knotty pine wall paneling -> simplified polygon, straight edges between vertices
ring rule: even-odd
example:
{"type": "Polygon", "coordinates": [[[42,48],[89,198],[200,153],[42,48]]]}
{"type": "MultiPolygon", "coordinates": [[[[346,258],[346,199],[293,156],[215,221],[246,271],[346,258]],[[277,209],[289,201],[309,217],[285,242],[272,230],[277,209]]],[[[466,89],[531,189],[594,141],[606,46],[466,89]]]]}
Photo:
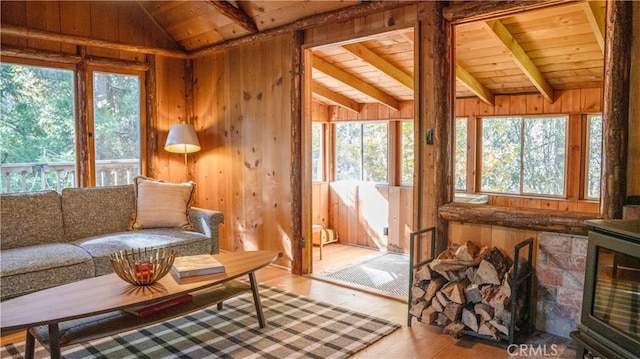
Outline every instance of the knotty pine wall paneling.
{"type": "MultiPolygon", "coordinates": [[[[91,37],[103,40],[114,41],[119,41],[119,34],[120,20],[118,16],[118,6],[114,6],[112,2],[92,2],[90,8],[91,28],[91,37]],[[113,22],[113,19],[118,19],[118,22],[113,22]]],[[[89,49],[87,54],[91,55],[114,58],[120,58],[120,51],[116,50],[101,48],[89,49]]]]}
{"type": "MultiPolygon", "coordinates": [[[[339,181],[330,183],[328,192],[329,198],[329,227],[336,229],[338,233],[340,243],[344,244],[368,247],[373,249],[404,253],[409,254],[409,235],[412,231],[411,224],[413,213],[413,187],[384,186],[354,181],[339,181]],[[384,227],[388,227],[388,235],[384,236],[384,227]]],[[[316,191],[323,191],[323,187],[318,185],[316,191]]]]}
{"type": "Polygon", "coordinates": [[[177,124],[184,120],[186,115],[185,110],[184,60],[156,57],[156,78],[157,118],[156,122],[157,126],[157,152],[154,159],[150,159],[155,173],[150,173],[150,176],[169,182],[181,182],[187,180],[186,170],[184,164],[184,156],[181,154],[171,153],[164,150],[164,146],[169,130],[172,125],[177,124]]]}
{"type": "MultiPolygon", "coordinates": [[[[226,157],[234,152],[227,148],[236,129],[231,127],[229,100],[229,82],[224,80],[225,76],[229,67],[229,56],[227,52],[212,55],[194,60],[194,108],[196,119],[196,128],[202,149],[196,156],[196,182],[199,188],[196,199],[199,206],[224,212],[224,223],[230,223],[234,200],[230,200],[232,192],[231,160],[226,157]]],[[[227,250],[234,247],[227,225],[223,224],[220,228],[220,248],[227,250]]]]}
{"type": "MultiPolygon", "coordinates": [[[[312,190],[312,224],[320,225],[324,228],[331,228],[329,220],[329,185],[326,177],[324,182],[313,182],[311,186],[312,190]]],[[[328,148],[331,144],[330,140],[330,136],[326,135],[330,132],[329,116],[330,106],[313,101],[311,111],[311,121],[325,124],[325,129],[324,144],[325,148],[324,157],[326,163],[326,157],[329,153],[328,148]]],[[[325,176],[328,176],[328,168],[325,168],[325,176]]]]}
{"type": "Polygon", "coordinates": [[[224,223],[220,228],[222,250],[235,251],[269,249],[282,252],[284,256],[277,263],[290,268],[292,259],[291,249],[291,152],[291,110],[290,98],[291,76],[290,72],[291,40],[287,35],[273,39],[238,47],[194,60],[195,103],[194,108],[197,118],[196,124],[203,149],[196,154],[195,178],[198,185],[197,200],[198,206],[223,211],[225,218],[224,223]]]}
{"type": "MultiPolygon", "coordinates": [[[[64,21],[61,22],[60,31],[62,33],[80,36],[84,36],[88,37],[91,36],[91,17],[87,16],[78,16],[78,14],[90,14],[91,3],[87,1],[59,1],[60,13],[63,14],[64,21]]],[[[61,49],[63,52],[76,53],[76,46],[69,44],[62,44],[61,49]]]]}
{"type": "MultiPolygon", "coordinates": [[[[44,2],[27,1],[25,6],[26,16],[26,26],[48,31],[59,32],[61,23],[60,18],[60,9],[59,2],[44,2]]],[[[49,42],[40,40],[28,39],[28,46],[34,48],[59,52],[61,51],[61,45],[58,43],[49,42]]]]}
{"type": "MultiPolygon", "coordinates": [[[[462,245],[470,241],[480,247],[487,246],[490,248],[497,247],[513,259],[513,252],[516,245],[526,239],[533,238],[534,240],[533,249],[533,258],[534,266],[537,262],[537,255],[538,237],[541,232],[511,228],[485,224],[473,224],[469,223],[449,222],[449,243],[462,245]]],[[[526,257],[528,254],[525,249],[521,255],[526,257]]]]}
{"type": "MultiPolygon", "coordinates": [[[[16,1],[5,1],[0,5],[1,20],[6,23],[26,26],[27,22],[26,17],[27,16],[26,9],[26,2],[16,1]]],[[[28,47],[28,39],[24,37],[7,36],[7,35],[0,32],[0,37],[3,45],[10,45],[20,47],[28,47]]]]}
{"type": "Polygon", "coordinates": [[[312,185],[312,224],[315,224],[323,226],[323,228],[330,228],[332,227],[329,222],[329,184],[326,182],[314,182],[312,185]]]}

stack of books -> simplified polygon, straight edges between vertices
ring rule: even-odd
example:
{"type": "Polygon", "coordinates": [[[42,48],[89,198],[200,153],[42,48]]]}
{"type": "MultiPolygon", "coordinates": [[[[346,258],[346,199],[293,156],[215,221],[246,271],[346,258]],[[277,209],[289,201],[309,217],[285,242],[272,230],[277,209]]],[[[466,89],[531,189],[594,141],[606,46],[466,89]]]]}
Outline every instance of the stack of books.
{"type": "Polygon", "coordinates": [[[125,311],[130,313],[139,317],[145,317],[150,315],[180,304],[185,303],[191,302],[193,300],[193,296],[190,294],[185,294],[180,296],[172,298],[162,301],[148,305],[137,306],[125,309],[125,311]]]}
{"type": "Polygon", "coordinates": [[[184,256],[175,258],[172,270],[175,276],[180,279],[190,277],[214,274],[225,272],[225,267],[211,255],[194,255],[192,256],[184,256]]]}

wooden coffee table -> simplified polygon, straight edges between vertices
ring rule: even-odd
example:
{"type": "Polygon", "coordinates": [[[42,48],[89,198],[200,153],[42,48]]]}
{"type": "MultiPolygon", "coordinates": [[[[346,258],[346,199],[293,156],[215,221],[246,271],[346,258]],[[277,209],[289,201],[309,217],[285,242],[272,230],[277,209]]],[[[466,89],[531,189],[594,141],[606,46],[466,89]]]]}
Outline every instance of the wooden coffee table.
{"type": "Polygon", "coordinates": [[[268,265],[275,261],[279,254],[272,251],[250,251],[225,253],[213,256],[225,266],[225,273],[178,279],[170,273],[151,286],[135,286],[122,280],[115,273],[79,281],[43,290],[5,301],[0,303],[0,333],[6,333],[27,328],[25,358],[33,358],[36,339],[49,350],[52,358],[60,358],[60,347],[90,340],[165,321],[215,304],[221,309],[223,301],[248,291],[252,292],[259,325],[262,329],[266,325],[261,306],[255,271],[268,265]],[[123,310],[180,296],[190,292],[193,296],[193,302],[181,304],[144,317],[138,317],[123,310]],[[233,280],[246,275],[249,277],[249,285],[233,280]]]}

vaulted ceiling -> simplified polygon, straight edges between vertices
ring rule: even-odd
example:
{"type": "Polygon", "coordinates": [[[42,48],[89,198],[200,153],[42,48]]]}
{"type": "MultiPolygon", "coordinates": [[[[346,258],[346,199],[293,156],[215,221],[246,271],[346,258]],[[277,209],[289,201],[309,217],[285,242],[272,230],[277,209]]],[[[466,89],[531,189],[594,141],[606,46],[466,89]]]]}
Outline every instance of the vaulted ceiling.
{"type": "Polygon", "coordinates": [[[260,0],[241,1],[197,0],[183,0],[179,1],[138,1],[144,10],[152,17],[184,51],[194,51],[230,40],[276,28],[310,16],[328,12],[359,4],[359,1],[282,1],[260,0]]]}
{"type": "MultiPolygon", "coordinates": [[[[455,27],[455,42],[456,96],[460,98],[476,96],[492,105],[495,95],[528,93],[538,93],[553,103],[555,90],[601,87],[603,79],[604,45],[604,1],[592,2],[575,2],[491,20],[463,24],[455,27]]],[[[409,28],[313,49],[313,92],[315,101],[344,107],[357,112],[367,103],[379,103],[397,110],[400,102],[414,99],[414,28],[409,28]]],[[[211,1],[139,1],[140,5],[185,52],[192,52],[229,41],[280,27],[309,17],[358,5],[359,1],[211,1]]]]}

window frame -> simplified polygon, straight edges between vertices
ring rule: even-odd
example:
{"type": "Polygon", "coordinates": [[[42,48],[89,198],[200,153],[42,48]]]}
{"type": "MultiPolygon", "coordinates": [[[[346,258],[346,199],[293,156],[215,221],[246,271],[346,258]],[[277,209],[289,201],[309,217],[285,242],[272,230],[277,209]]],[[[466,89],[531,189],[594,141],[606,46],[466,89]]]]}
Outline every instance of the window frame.
{"type": "MultiPolygon", "coordinates": [[[[397,125],[397,139],[398,145],[395,151],[396,159],[396,166],[390,166],[391,178],[393,178],[393,174],[397,172],[397,181],[394,183],[390,183],[390,185],[396,185],[402,187],[411,187],[414,185],[415,175],[415,151],[416,147],[415,130],[415,121],[412,119],[404,119],[396,121],[397,125]],[[411,135],[413,138],[413,149],[411,155],[414,161],[411,176],[411,182],[409,183],[403,182],[403,160],[404,148],[403,125],[406,123],[411,123],[412,127],[411,135]]],[[[392,152],[394,147],[389,147],[392,152]]],[[[393,153],[391,155],[393,158],[393,153]]]]}
{"type": "MultiPolygon", "coordinates": [[[[589,174],[590,150],[591,128],[591,119],[595,117],[600,117],[600,119],[602,130],[604,129],[603,117],[603,113],[590,113],[585,115],[585,138],[583,139],[585,146],[584,155],[584,159],[582,163],[583,167],[584,175],[582,179],[582,183],[583,189],[581,193],[582,198],[586,200],[599,201],[602,197],[602,187],[600,184],[599,192],[600,192],[598,197],[589,197],[589,174]]],[[[603,153],[603,138],[604,132],[600,139],[600,150],[601,154],[600,163],[600,174],[602,177],[603,153]]]]}
{"type": "Polygon", "coordinates": [[[360,135],[360,156],[360,179],[352,179],[350,180],[364,181],[364,157],[362,154],[364,153],[363,126],[369,124],[386,124],[386,138],[387,142],[386,147],[386,182],[375,182],[376,185],[388,186],[392,185],[391,180],[393,176],[389,173],[392,169],[392,161],[391,157],[395,151],[391,147],[393,142],[391,133],[392,129],[391,121],[387,120],[375,120],[370,121],[338,121],[332,122],[332,144],[333,152],[331,160],[333,168],[332,181],[339,181],[338,176],[338,168],[337,164],[338,158],[338,144],[337,137],[338,135],[337,126],[342,125],[359,125],[360,135]]]}
{"type": "Polygon", "coordinates": [[[539,115],[517,115],[483,116],[479,117],[478,146],[478,160],[479,164],[478,177],[478,192],[483,194],[528,197],[535,197],[559,199],[566,199],[568,196],[567,186],[568,182],[567,174],[569,162],[568,156],[569,136],[569,115],[561,114],[541,114],[539,115]],[[565,124],[565,133],[564,150],[565,156],[563,172],[563,190],[561,194],[555,194],[528,192],[524,191],[525,184],[524,183],[524,163],[526,138],[525,129],[525,122],[528,120],[535,120],[554,119],[557,118],[564,118],[565,124]],[[488,191],[482,187],[482,181],[484,172],[483,159],[483,153],[484,145],[483,141],[484,121],[488,119],[501,119],[518,119],[520,123],[520,131],[521,135],[520,139],[519,160],[519,180],[517,193],[509,192],[488,191]]]}
{"type": "Polygon", "coordinates": [[[469,179],[473,174],[470,170],[471,165],[470,163],[472,150],[471,147],[470,139],[473,138],[470,134],[471,129],[469,116],[456,116],[454,119],[452,148],[452,158],[454,163],[452,167],[453,173],[452,177],[453,181],[453,188],[455,192],[465,193],[473,189],[473,178],[469,179]],[[464,188],[460,189],[456,188],[456,162],[457,147],[458,123],[465,121],[465,127],[466,131],[465,138],[465,147],[464,151],[465,159],[465,176],[464,180],[465,184],[464,188]]]}
{"type": "Polygon", "coordinates": [[[96,167],[96,157],[95,136],[94,97],[94,73],[112,74],[119,75],[134,76],[138,77],[140,86],[140,99],[139,106],[140,121],[139,126],[140,140],[140,174],[145,176],[147,167],[146,158],[146,104],[144,100],[146,96],[145,77],[146,73],[142,71],[131,70],[115,68],[109,68],[104,66],[92,65],[86,66],[86,88],[87,114],[87,141],[89,170],[92,175],[88,178],[84,177],[88,182],[88,186],[93,187],[97,186],[96,176],[97,172],[96,167]]]}
{"type": "MultiPolygon", "coordinates": [[[[587,115],[603,115],[601,111],[589,112],[583,111],[581,112],[547,113],[520,115],[488,115],[459,113],[453,118],[453,122],[458,118],[467,117],[468,152],[467,157],[468,184],[466,191],[455,190],[455,156],[451,155],[452,167],[451,185],[453,193],[482,194],[488,196],[488,205],[512,207],[522,207],[531,209],[546,208],[557,208],[567,211],[593,213],[600,202],[603,194],[601,188],[601,198],[590,198],[585,196],[586,180],[586,165],[588,140],[587,135],[587,115]],[[487,117],[555,117],[562,116],[567,118],[567,124],[565,158],[565,196],[549,196],[533,194],[512,194],[480,191],[480,171],[482,160],[481,156],[482,118],[487,117]]],[[[452,135],[451,150],[454,154],[456,144],[454,135],[452,135]]],[[[455,130],[455,122],[451,124],[452,134],[455,130]]],[[[457,203],[452,198],[452,203],[457,203]]]]}
{"type": "Polygon", "coordinates": [[[146,97],[147,99],[147,70],[130,68],[126,62],[122,62],[122,66],[118,66],[119,60],[115,59],[111,60],[109,66],[93,64],[88,60],[81,59],[74,63],[42,60],[10,56],[2,57],[2,63],[50,68],[58,68],[72,71],[74,80],[74,107],[75,129],[75,151],[76,151],[74,184],[76,188],[85,187],[92,187],[96,185],[95,172],[95,150],[93,142],[94,127],[93,122],[93,73],[97,72],[135,76],[139,77],[140,89],[140,175],[147,175],[148,162],[147,145],[147,132],[148,122],[146,97]],[[85,108],[86,112],[82,113],[85,108]]]}
{"type": "Polygon", "coordinates": [[[312,183],[318,183],[325,182],[327,177],[327,164],[326,166],[327,158],[327,140],[326,131],[327,125],[323,122],[312,122],[312,130],[311,135],[312,139],[311,141],[312,147],[311,147],[312,183]],[[313,126],[320,126],[320,162],[319,179],[313,177],[313,149],[313,126]]]}

